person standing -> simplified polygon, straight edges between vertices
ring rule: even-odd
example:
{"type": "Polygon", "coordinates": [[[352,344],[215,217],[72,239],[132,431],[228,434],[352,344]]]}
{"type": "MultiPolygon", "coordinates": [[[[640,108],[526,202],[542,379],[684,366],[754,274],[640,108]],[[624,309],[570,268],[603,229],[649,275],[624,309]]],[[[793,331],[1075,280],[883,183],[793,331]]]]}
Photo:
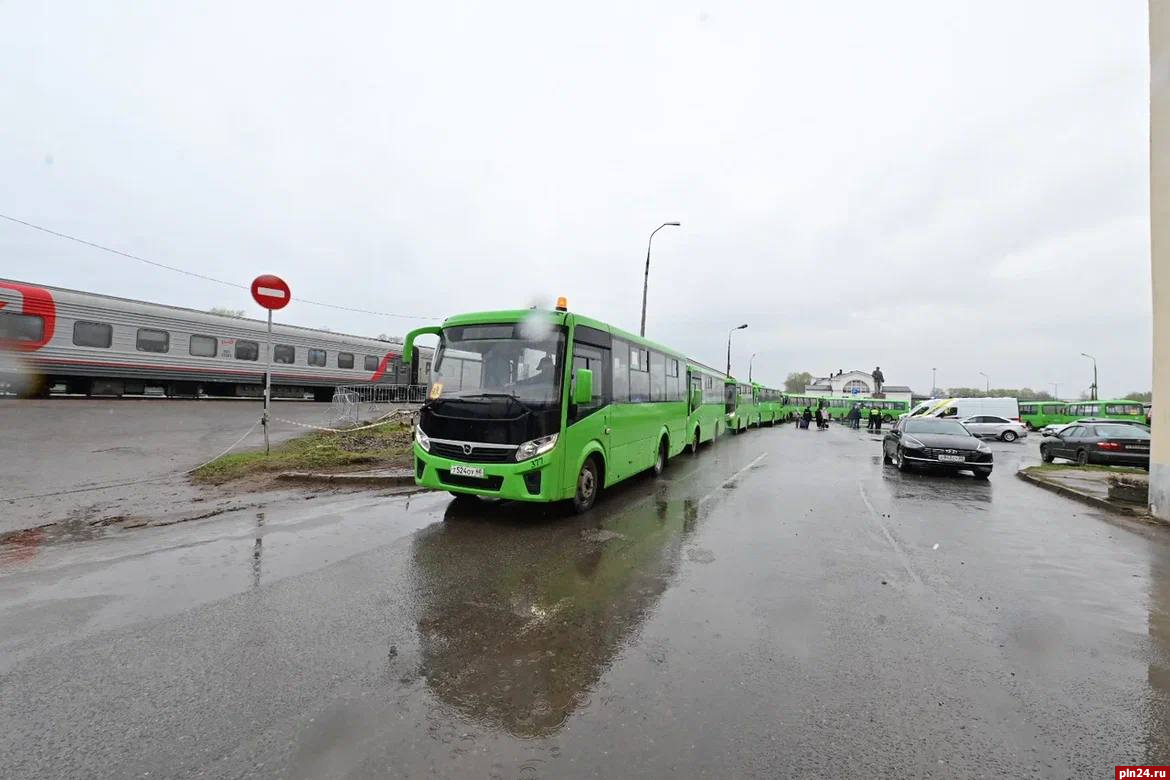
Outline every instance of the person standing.
{"type": "Polygon", "coordinates": [[[807,429],[812,418],[812,413],[810,408],[806,406],[802,413],[801,418],[801,428],[807,429]]]}
{"type": "Polygon", "coordinates": [[[850,424],[852,429],[859,430],[861,414],[859,405],[854,405],[850,412],[850,424]]]}
{"type": "Polygon", "coordinates": [[[825,426],[824,425],[824,418],[823,414],[822,407],[818,406],[815,412],[815,417],[816,425],[818,430],[823,430],[825,426]]]}

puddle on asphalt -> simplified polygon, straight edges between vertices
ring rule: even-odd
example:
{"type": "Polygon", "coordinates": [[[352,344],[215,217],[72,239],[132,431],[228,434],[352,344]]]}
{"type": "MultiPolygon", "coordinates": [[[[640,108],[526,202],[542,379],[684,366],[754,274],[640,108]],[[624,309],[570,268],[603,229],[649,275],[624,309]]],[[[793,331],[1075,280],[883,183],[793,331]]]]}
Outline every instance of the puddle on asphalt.
{"type": "MultiPolygon", "coordinates": [[[[421,657],[419,671],[433,695],[465,721],[522,738],[547,736],[559,730],[572,713],[590,703],[593,688],[632,636],[654,611],[676,574],[687,539],[695,530],[699,515],[697,501],[667,498],[662,488],[647,496],[628,495],[609,501],[608,512],[541,522],[539,513],[487,510],[471,521],[461,510],[449,511],[444,522],[417,533],[411,549],[415,566],[413,596],[421,657]]],[[[715,559],[709,551],[693,548],[687,559],[701,563],[715,559]]]]}

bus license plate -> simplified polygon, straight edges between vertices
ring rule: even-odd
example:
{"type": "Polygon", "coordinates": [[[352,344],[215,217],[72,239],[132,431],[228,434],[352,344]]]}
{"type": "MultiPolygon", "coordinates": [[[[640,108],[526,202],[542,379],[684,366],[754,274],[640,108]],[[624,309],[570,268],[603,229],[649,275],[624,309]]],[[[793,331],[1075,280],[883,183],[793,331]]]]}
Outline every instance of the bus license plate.
{"type": "Polygon", "coordinates": [[[468,477],[483,478],[486,476],[482,467],[473,467],[458,465],[451,465],[450,472],[452,475],[468,477]]]}
{"type": "Polygon", "coordinates": [[[961,455],[957,455],[941,454],[937,456],[939,461],[948,462],[962,462],[966,459],[961,455]]]}

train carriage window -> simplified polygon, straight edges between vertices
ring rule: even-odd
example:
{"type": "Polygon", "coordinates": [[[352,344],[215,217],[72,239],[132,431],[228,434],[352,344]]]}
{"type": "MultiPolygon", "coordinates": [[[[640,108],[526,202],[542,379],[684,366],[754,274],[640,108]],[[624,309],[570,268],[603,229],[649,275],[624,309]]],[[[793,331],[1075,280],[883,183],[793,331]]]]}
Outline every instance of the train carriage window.
{"type": "Polygon", "coordinates": [[[326,366],[327,354],[325,350],[309,348],[308,353],[308,365],[313,366],[322,367],[326,366]]]}
{"type": "Polygon", "coordinates": [[[295,364],[295,346],[278,344],[273,347],[273,354],[272,358],[274,363],[283,364],[295,364]]]}
{"type": "Polygon", "coordinates": [[[140,328],[137,332],[136,347],[138,351],[158,353],[165,353],[169,352],[169,332],[154,329],[140,328]]]}
{"type": "Polygon", "coordinates": [[[112,343],[112,326],[104,323],[82,321],[74,322],[73,337],[73,344],[79,346],[103,348],[109,348],[112,343]]]}
{"type": "Polygon", "coordinates": [[[377,370],[379,363],[379,359],[375,356],[368,355],[364,357],[364,371],[373,372],[377,370]]]}
{"type": "Polygon", "coordinates": [[[246,340],[237,340],[235,344],[235,359],[239,360],[254,361],[258,360],[259,350],[258,342],[246,340]]]}
{"type": "Polygon", "coordinates": [[[339,352],[337,358],[338,369],[354,369],[354,355],[351,353],[343,352],[339,352]]]}
{"type": "Polygon", "coordinates": [[[202,335],[192,335],[190,338],[189,351],[190,356],[209,357],[216,357],[218,350],[218,346],[217,339],[213,337],[202,335]]]}
{"type": "Polygon", "coordinates": [[[0,311],[0,340],[15,342],[33,342],[42,341],[44,334],[44,321],[42,317],[14,312],[0,311]]]}

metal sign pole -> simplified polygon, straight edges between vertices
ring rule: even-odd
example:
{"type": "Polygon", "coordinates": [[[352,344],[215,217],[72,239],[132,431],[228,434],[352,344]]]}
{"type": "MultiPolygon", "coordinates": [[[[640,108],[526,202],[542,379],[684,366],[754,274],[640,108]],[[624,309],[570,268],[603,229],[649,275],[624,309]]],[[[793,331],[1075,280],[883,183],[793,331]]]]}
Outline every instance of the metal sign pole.
{"type": "Polygon", "coordinates": [[[266,456],[270,454],[269,428],[271,387],[272,351],[272,310],[268,308],[267,329],[267,365],[264,396],[264,412],[262,422],[264,432],[266,456]]]}

